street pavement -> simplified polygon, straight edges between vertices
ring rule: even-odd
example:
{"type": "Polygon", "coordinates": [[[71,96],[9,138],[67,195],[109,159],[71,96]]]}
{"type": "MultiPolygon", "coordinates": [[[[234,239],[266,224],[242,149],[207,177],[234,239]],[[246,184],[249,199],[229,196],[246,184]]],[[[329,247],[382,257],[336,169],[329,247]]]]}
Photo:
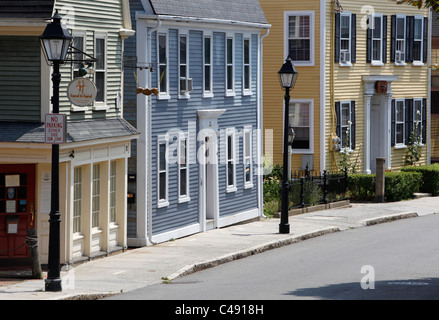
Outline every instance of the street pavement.
{"type": "Polygon", "coordinates": [[[290,234],[279,234],[279,219],[275,218],[258,220],[209,231],[151,246],[127,250],[121,253],[87,262],[61,273],[63,291],[54,293],[44,291],[44,280],[19,280],[12,274],[6,274],[10,279],[1,279],[0,284],[0,300],[91,300],[129,291],[150,285],[166,282],[191,273],[269,250],[326,234],[354,228],[366,227],[378,223],[384,223],[403,218],[407,219],[425,215],[439,213],[439,197],[426,197],[412,200],[390,203],[351,204],[347,207],[305,213],[289,217],[290,234]]]}

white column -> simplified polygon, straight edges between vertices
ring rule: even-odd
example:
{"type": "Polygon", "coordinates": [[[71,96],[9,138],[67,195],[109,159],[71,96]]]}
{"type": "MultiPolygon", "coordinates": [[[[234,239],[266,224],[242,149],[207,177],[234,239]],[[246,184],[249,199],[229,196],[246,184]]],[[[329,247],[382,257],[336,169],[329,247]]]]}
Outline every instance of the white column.
{"type": "Polygon", "coordinates": [[[370,166],[370,127],[371,105],[371,101],[372,95],[365,94],[364,97],[364,149],[363,147],[364,153],[364,172],[365,174],[369,174],[371,173],[370,166]]]}
{"type": "Polygon", "coordinates": [[[385,124],[385,128],[386,132],[385,137],[385,151],[386,165],[386,169],[390,169],[391,167],[391,124],[392,118],[391,120],[392,104],[392,94],[390,93],[386,95],[387,101],[387,107],[385,111],[386,115],[385,124]]]}

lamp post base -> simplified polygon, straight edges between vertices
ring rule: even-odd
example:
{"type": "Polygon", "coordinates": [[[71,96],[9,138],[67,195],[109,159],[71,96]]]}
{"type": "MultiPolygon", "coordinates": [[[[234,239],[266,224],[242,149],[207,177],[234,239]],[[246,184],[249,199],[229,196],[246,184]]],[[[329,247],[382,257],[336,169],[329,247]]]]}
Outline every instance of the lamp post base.
{"type": "Polygon", "coordinates": [[[62,285],[61,287],[62,280],[60,279],[45,279],[45,291],[56,292],[58,292],[62,291],[62,285]]]}
{"type": "Polygon", "coordinates": [[[290,232],[290,225],[288,224],[279,224],[279,233],[282,234],[289,234],[290,232]]]}

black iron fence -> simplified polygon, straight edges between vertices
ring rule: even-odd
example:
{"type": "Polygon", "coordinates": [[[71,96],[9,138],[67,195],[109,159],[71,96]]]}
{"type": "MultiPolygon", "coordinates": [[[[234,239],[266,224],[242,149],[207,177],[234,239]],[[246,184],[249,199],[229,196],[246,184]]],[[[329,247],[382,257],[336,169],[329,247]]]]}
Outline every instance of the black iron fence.
{"type": "Polygon", "coordinates": [[[333,202],[347,199],[347,184],[348,178],[347,169],[341,172],[334,172],[328,173],[325,169],[323,172],[311,171],[307,166],[305,170],[297,171],[292,173],[292,178],[289,183],[289,208],[303,208],[310,206],[321,204],[327,204],[333,202]]]}

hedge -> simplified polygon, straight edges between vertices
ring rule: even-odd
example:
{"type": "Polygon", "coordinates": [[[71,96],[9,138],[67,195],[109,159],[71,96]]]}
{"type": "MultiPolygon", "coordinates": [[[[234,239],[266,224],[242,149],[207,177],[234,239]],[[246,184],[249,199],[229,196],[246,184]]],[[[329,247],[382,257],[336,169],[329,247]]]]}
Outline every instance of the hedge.
{"type": "MultiPolygon", "coordinates": [[[[419,192],[422,179],[422,174],[417,172],[385,172],[385,201],[398,201],[413,198],[415,192],[419,192]]],[[[348,176],[348,189],[350,193],[350,198],[354,200],[360,200],[371,201],[375,199],[376,175],[374,174],[369,175],[365,174],[352,174],[348,176]]]]}
{"type": "Polygon", "coordinates": [[[439,164],[434,164],[432,165],[427,165],[411,167],[404,167],[401,171],[408,172],[418,172],[422,174],[422,182],[420,188],[420,192],[430,193],[434,196],[439,196],[439,164]]]}

